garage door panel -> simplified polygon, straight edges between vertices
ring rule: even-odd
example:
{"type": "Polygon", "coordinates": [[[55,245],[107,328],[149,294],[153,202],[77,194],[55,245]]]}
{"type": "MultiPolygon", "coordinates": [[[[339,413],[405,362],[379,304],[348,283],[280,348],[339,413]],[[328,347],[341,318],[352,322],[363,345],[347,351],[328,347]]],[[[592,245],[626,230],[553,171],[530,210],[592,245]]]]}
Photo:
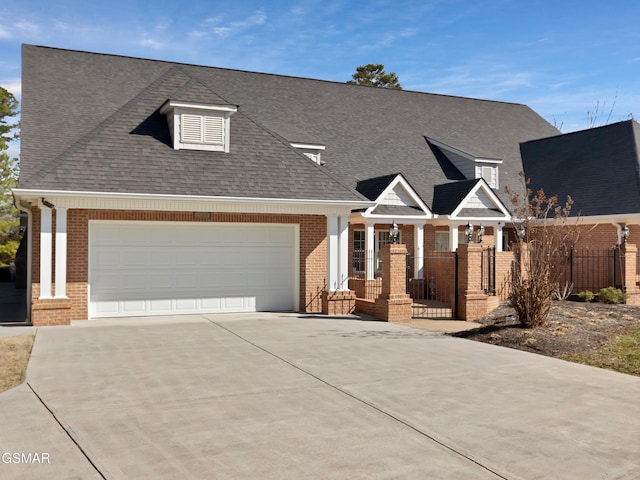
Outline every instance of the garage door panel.
{"type": "Polygon", "coordinates": [[[203,313],[246,312],[260,310],[290,310],[294,308],[295,280],[295,234],[292,225],[200,224],[145,224],[141,222],[91,222],[90,227],[90,317],[150,315],[181,313],[203,313]]]}

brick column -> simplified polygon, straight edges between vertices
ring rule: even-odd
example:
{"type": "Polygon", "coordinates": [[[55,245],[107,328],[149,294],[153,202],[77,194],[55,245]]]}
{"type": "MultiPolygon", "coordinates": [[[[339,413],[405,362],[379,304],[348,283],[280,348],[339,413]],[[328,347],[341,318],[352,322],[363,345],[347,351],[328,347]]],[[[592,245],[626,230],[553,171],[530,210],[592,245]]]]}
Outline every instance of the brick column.
{"type": "Polygon", "coordinates": [[[383,246],[381,250],[382,266],[382,293],[376,301],[376,316],[381,319],[390,322],[400,322],[405,323],[410,322],[412,310],[412,301],[410,297],[406,292],[406,259],[407,250],[405,245],[401,244],[398,245],[391,244],[383,246]]]}
{"type": "Polygon", "coordinates": [[[637,284],[637,261],[638,249],[636,245],[632,244],[623,244],[621,247],[621,252],[623,256],[623,270],[622,275],[623,285],[623,290],[627,295],[626,303],[633,305],[640,305],[640,290],[637,284]]]}
{"type": "Polygon", "coordinates": [[[481,273],[482,265],[482,245],[471,243],[469,244],[462,244],[458,246],[458,296],[457,315],[460,319],[468,321],[473,321],[486,315],[489,311],[489,297],[482,289],[481,273]]]}

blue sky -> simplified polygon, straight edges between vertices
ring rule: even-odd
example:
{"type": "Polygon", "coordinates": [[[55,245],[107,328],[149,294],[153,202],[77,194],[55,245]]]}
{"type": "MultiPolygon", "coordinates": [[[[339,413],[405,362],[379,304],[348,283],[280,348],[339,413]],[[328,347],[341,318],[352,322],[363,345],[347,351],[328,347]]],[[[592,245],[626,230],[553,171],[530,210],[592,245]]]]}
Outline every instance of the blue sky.
{"type": "Polygon", "coordinates": [[[631,114],[640,119],[640,3],[636,0],[567,0],[490,0],[356,1],[340,0],[198,1],[192,0],[147,2],[132,0],[91,1],[4,0],[0,28],[0,84],[21,99],[21,43],[24,43],[338,81],[347,81],[358,65],[383,62],[387,70],[396,72],[404,89],[526,104],[564,132],[628,119],[631,114]]]}

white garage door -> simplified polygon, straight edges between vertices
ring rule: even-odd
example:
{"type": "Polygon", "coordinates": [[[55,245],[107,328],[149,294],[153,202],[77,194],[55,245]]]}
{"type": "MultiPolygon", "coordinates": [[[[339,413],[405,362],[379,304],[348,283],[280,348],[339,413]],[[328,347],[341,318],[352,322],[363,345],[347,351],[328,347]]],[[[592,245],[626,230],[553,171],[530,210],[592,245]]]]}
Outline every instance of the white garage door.
{"type": "Polygon", "coordinates": [[[106,317],[291,310],[297,309],[297,228],[291,225],[255,224],[212,224],[136,222],[96,222],[90,222],[89,259],[89,318],[106,317]]]}

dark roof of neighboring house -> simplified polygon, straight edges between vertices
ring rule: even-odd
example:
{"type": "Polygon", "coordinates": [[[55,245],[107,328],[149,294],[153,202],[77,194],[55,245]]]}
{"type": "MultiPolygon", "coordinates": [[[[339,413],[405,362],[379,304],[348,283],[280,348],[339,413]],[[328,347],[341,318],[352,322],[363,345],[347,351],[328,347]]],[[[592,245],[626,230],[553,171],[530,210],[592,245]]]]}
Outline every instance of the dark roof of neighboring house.
{"type": "Polygon", "coordinates": [[[468,180],[448,183],[435,186],[432,207],[433,212],[437,214],[451,214],[459,205],[470,192],[475,185],[482,180],[478,179],[468,180]]]}
{"type": "Polygon", "coordinates": [[[357,182],[356,186],[356,190],[370,200],[376,200],[389,185],[398,175],[398,173],[394,173],[378,177],[365,179],[357,182]]]}
{"type": "Polygon", "coordinates": [[[361,181],[400,172],[429,207],[436,187],[458,175],[426,140],[426,136],[484,158],[501,158],[499,187],[522,188],[518,174],[522,170],[519,143],[556,134],[557,130],[525,105],[361,86],[342,83],[33,46],[23,46],[23,68],[22,143],[20,188],[267,197],[334,199],[363,199],[355,190],[361,181]],[[201,101],[238,105],[238,112],[231,117],[231,154],[170,149],[167,123],[157,110],[168,99],[201,101]],[[286,144],[290,142],[326,145],[322,152],[323,168],[305,159],[286,144]]]}
{"type": "Polygon", "coordinates": [[[640,145],[640,124],[631,120],[524,143],[521,148],[526,177],[531,180],[530,187],[533,192],[543,189],[548,196],[558,195],[559,203],[563,204],[568,194],[572,197],[573,203],[571,214],[584,216],[635,213],[640,212],[640,161],[638,149],[640,145]]]}

